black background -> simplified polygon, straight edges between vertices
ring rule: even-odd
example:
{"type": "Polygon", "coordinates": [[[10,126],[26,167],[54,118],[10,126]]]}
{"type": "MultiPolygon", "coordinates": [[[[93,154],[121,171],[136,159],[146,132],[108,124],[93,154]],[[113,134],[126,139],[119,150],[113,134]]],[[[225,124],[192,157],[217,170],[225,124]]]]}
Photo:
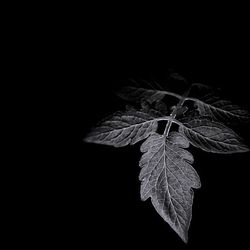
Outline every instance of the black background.
{"type": "MultiPolygon", "coordinates": [[[[69,28],[67,52],[60,55],[67,65],[61,73],[64,78],[66,94],[62,97],[66,100],[65,112],[70,114],[70,121],[65,121],[69,126],[71,137],[75,139],[69,146],[70,159],[61,170],[64,174],[65,199],[64,204],[66,208],[65,219],[60,222],[66,233],[61,236],[60,241],[84,247],[90,243],[93,248],[98,246],[119,249],[123,246],[160,249],[202,249],[207,247],[227,247],[232,245],[243,246],[248,242],[249,206],[248,202],[249,192],[248,181],[249,153],[230,155],[217,155],[203,152],[192,147],[189,149],[195,157],[194,167],[200,175],[202,186],[200,190],[195,190],[192,221],[189,232],[189,241],[186,246],[173,230],[158,215],[149,201],[141,202],[140,197],[139,167],[138,163],[141,156],[139,145],[116,148],[101,145],[85,144],[82,140],[88,131],[101,119],[117,110],[122,109],[124,103],[115,96],[113,92],[116,88],[129,84],[129,78],[159,79],[162,84],[167,80],[167,69],[172,69],[192,82],[198,82],[222,88],[227,96],[236,103],[249,107],[248,75],[249,67],[249,55],[247,35],[244,26],[226,21],[211,23],[211,17],[201,23],[199,18],[187,24],[186,18],[179,15],[172,20],[162,19],[152,22],[145,15],[143,21],[134,12],[133,21],[125,15],[118,19],[119,14],[109,20],[102,16],[94,21],[87,18],[79,24],[80,18],[69,28]]],[[[236,126],[236,131],[245,139],[246,144],[250,145],[249,135],[246,126],[236,126]]]]}

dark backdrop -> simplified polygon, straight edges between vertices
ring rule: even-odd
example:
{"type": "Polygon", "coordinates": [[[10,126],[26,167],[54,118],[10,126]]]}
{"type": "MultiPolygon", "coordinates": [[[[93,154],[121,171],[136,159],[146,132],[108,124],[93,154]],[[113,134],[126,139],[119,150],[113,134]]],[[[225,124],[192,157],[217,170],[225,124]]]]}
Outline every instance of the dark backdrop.
{"type": "MultiPolygon", "coordinates": [[[[139,161],[141,154],[138,145],[119,148],[85,143],[81,140],[96,122],[115,111],[121,109],[124,103],[115,96],[113,91],[119,87],[129,84],[129,79],[136,78],[149,80],[153,77],[163,83],[167,80],[167,69],[172,69],[181,74],[192,82],[198,82],[222,88],[228,97],[236,103],[249,107],[248,75],[249,67],[249,54],[245,33],[235,28],[232,32],[231,27],[216,30],[184,27],[182,30],[169,26],[158,28],[136,26],[132,23],[113,25],[99,23],[87,31],[77,32],[77,28],[71,31],[73,42],[70,52],[67,71],[69,91],[66,97],[72,107],[69,111],[74,122],[72,132],[76,140],[71,146],[72,156],[69,167],[65,168],[70,172],[65,182],[68,200],[66,206],[69,209],[67,213],[68,233],[64,240],[70,240],[71,244],[82,245],[91,244],[92,248],[100,246],[120,249],[124,246],[142,248],[151,246],[155,249],[202,249],[206,247],[232,246],[231,244],[243,245],[248,242],[249,230],[245,229],[249,223],[248,182],[249,153],[230,155],[216,155],[203,152],[192,147],[188,149],[194,154],[194,167],[200,175],[202,186],[200,190],[195,190],[192,221],[189,232],[189,242],[186,246],[172,229],[158,215],[149,201],[144,202],[140,201],[139,161]]],[[[237,126],[236,129],[250,146],[249,134],[246,126],[237,126]]]]}

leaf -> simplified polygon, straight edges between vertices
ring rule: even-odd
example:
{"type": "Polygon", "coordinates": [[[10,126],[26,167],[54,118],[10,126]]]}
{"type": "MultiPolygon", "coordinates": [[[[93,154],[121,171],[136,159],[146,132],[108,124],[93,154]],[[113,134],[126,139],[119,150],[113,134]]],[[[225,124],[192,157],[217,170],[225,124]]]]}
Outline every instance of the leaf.
{"type": "Polygon", "coordinates": [[[165,95],[165,94],[163,91],[147,89],[134,87],[126,86],[127,87],[123,87],[120,92],[117,93],[118,96],[125,100],[137,103],[141,103],[142,101],[146,101],[150,104],[154,103],[155,101],[159,101],[163,99],[165,95]]]}
{"type": "Polygon", "coordinates": [[[161,120],[165,120],[168,118],[158,118],[142,111],[130,110],[124,112],[118,112],[113,115],[102,122],[98,127],[94,129],[88,134],[84,140],[85,142],[89,142],[101,144],[110,145],[117,147],[121,147],[130,144],[134,144],[148,137],[149,135],[157,130],[157,121],[163,119],[161,120]]]}
{"type": "MultiPolygon", "coordinates": [[[[188,108],[187,106],[183,106],[179,108],[177,108],[176,113],[176,118],[183,117],[185,114],[186,112],[187,114],[188,108]]],[[[177,107],[173,107],[173,111],[175,108],[177,107]]]]}
{"type": "Polygon", "coordinates": [[[228,100],[222,100],[221,98],[210,93],[210,94],[205,95],[203,98],[195,99],[195,104],[201,116],[208,116],[212,118],[213,120],[222,121],[227,121],[231,122],[235,121],[244,122],[249,122],[250,120],[250,115],[248,111],[241,107],[237,105],[232,104],[232,102],[228,100]]]}
{"type": "Polygon", "coordinates": [[[186,82],[187,80],[182,76],[178,73],[174,72],[169,75],[169,76],[174,79],[179,81],[183,81],[186,82]]]}
{"type": "Polygon", "coordinates": [[[205,151],[215,153],[224,153],[224,154],[245,152],[249,151],[248,147],[243,144],[241,139],[234,131],[222,124],[214,121],[208,120],[210,119],[199,117],[201,118],[195,118],[190,120],[188,119],[179,126],[179,131],[187,137],[191,144],[205,151]]]}
{"type": "Polygon", "coordinates": [[[166,115],[168,111],[167,105],[161,100],[160,100],[156,102],[154,108],[162,114],[166,115]]]}
{"type": "Polygon", "coordinates": [[[150,109],[154,109],[157,113],[158,111],[158,116],[161,115],[166,115],[168,111],[168,110],[167,106],[163,100],[166,94],[170,94],[168,92],[159,90],[153,90],[141,88],[127,86],[123,88],[122,88],[120,92],[116,94],[123,99],[129,101],[136,103],[140,103],[143,110],[146,112],[150,109]]]}
{"type": "Polygon", "coordinates": [[[144,153],[139,164],[142,169],[141,170],[139,178],[142,181],[141,186],[141,199],[146,200],[150,197],[153,205],[159,214],[183,240],[184,242],[188,242],[188,231],[192,215],[193,193],[192,187],[195,188],[200,188],[200,180],[198,175],[191,165],[193,162],[193,158],[192,154],[185,150],[189,145],[188,140],[181,134],[177,132],[171,132],[167,139],[162,135],[154,133],[141,145],[141,151],[144,153]]]}

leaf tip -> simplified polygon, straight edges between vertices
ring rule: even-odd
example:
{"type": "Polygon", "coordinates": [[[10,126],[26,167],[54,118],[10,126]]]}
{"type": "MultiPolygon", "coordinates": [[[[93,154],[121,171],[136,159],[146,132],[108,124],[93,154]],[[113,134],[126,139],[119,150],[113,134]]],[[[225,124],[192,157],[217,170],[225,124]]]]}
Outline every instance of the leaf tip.
{"type": "Polygon", "coordinates": [[[181,238],[186,245],[188,242],[188,236],[183,236],[185,237],[181,237],[181,238]]]}
{"type": "Polygon", "coordinates": [[[250,150],[250,148],[247,146],[245,146],[245,152],[249,152],[250,150]]]}
{"type": "Polygon", "coordinates": [[[93,141],[90,135],[88,134],[84,137],[83,137],[82,141],[85,143],[93,143],[93,141]]]}
{"type": "Polygon", "coordinates": [[[182,230],[175,230],[176,232],[185,244],[189,243],[188,242],[188,229],[184,231],[182,230]]]}
{"type": "Polygon", "coordinates": [[[235,153],[245,153],[250,151],[250,149],[247,145],[243,144],[242,143],[238,151],[235,151],[235,153]]]}

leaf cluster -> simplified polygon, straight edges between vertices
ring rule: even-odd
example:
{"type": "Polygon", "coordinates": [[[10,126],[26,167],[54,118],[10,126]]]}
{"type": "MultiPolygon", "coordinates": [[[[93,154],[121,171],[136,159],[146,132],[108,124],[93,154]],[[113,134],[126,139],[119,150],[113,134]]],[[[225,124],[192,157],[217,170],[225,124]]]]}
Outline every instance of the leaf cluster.
{"type": "Polygon", "coordinates": [[[210,88],[201,84],[192,84],[183,95],[178,94],[170,91],[130,87],[123,88],[117,95],[130,103],[134,103],[140,108],[129,108],[125,111],[120,111],[105,119],[84,138],[85,142],[95,143],[109,145],[116,147],[122,147],[128,145],[132,145],[145,139],[141,146],[141,151],[143,154],[139,163],[141,170],[139,178],[141,182],[141,199],[146,200],[150,198],[153,205],[158,213],[171,227],[181,238],[184,242],[188,242],[188,231],[192,216],[193,192],[193,188],[200,188],[201,185],[199,176],[192,166],[194,159],[191,153],[186,150],[190,144],[204,151],[213,153],[226,154],[247,152],[250,149],[244,144],[243,141],[227,124],[249,123],[250,115],[248,111],[219,96],[210,88]],[[158,133],[158,125],[160,121],[165,121],[165,128],[163,133],[158,133]],[[168,98],[174,98],[176,101],[176,105],[168,106],[168,98]],[[173,124],[177,125],[178,131],[173,131],[173,124]]]}

